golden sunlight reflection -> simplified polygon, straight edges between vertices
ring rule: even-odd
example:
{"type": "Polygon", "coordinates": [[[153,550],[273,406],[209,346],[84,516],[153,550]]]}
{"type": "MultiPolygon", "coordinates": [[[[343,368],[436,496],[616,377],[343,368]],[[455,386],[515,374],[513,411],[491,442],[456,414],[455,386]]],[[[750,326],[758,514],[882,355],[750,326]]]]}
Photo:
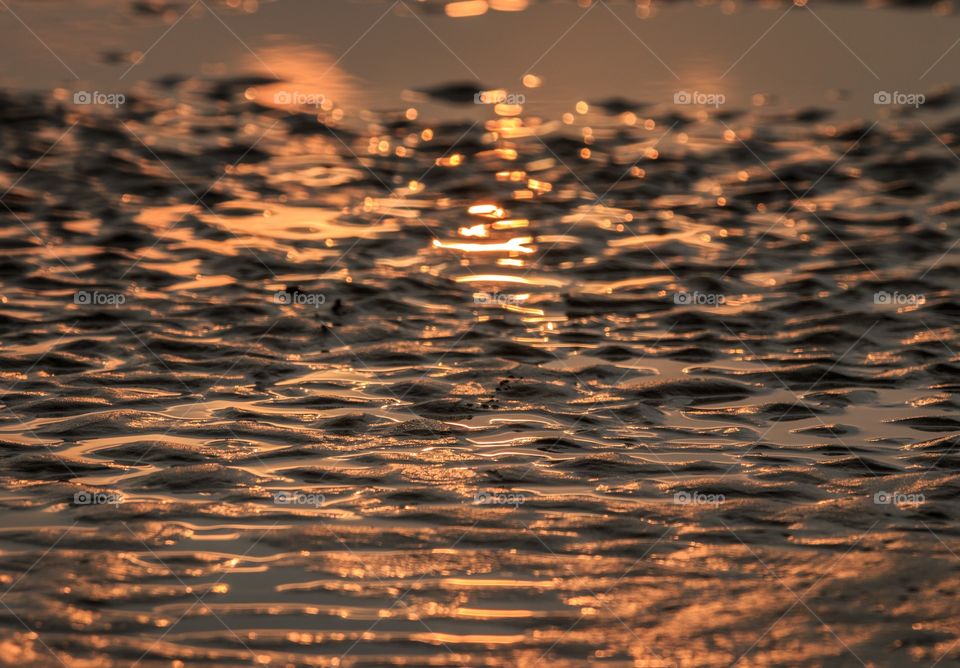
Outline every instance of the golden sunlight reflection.
{"type": "Polygon", "coordinates": [[[468,208],[468,213],[474,215],[492,218],[502,218],[505,214],[503,209],[494,204],[476,204],[478,205],[473,205],[468,208]]]}
{"type": "Polygon", "coordinates": [[[479,16],[487,12],[489,8],[488,0],[455,0],[444,6],[444,10],[448,17],[458,18],[479,16]]]}
{"type": "Polygon", "coordinates": [[[258,48],[256,56],[250,55],[247,64],[253,70],[264,70],[264,63],[269,67],[270,73],[280,77],[282,81],[250,87],[245,94],[246,98],[264,106],[296,111],[308,111],[319,114],[331,114],[330,120],[339,120],[343,114],[342,108],[363,105],[365,101],[361,88],[341,67],[338,61],[322,50],[305,44],[284,44],[270,45],[258,48]]]}
{"type": "Polygon", "coordinates": [[[536,75],[532,74],[527,74],[523,76],[522,81],[523,86],[530,88],[539,88],[543,83],[542,78],[536,75]]]}
{"type": "Polygon", "coordinates": [[[488,0],[491,9],[498,11],[504,11],[508,12],[513,11],[521,11],[526,10],[529,6],[531,0],[488,0]]]}
{"type": "Polygon", "coordinates": [[[468,227],[459,227],[458,232],[461,236],[483,238],[489,237],[489,230],[485,224],[479,224],[468,227]]]}
{"type": "Polygon", "coordinates": [[[461,283],[473,283],[477,282],[498,283],[511,283],[535,286],[552,287],[563,287],[567,285],[567,281],[540,276],[518,276],[503,274],[473,274],[469,275],[455,277],[456,282],[461,283]]]}
{"type": "Polygon", "coordinates": [[[533,241],[532,237],[516,237],[504,242],[496,243],[477,243],[455,242],[446,242],[436,239],[433,242],[434,247],[441,248],[461,250],[465,252],[472,253],[506,252],[525,253],[533,253],[536,249],[525,245],[533,241]]]}
{"type": "Polygon", "coordinates": [[[504,220],[499,220],[491,224],[491,227],[496,230],[504,230],[525,228],[529,226],[529,220],[525,219],[502,219],[504,220]]]}
{"type": "Polygon", "coordinates": [[[445,157],[440,157],[435,160],[435,165],[445,167],[456,167],[461,165],[464,160],[464,156],[460,154],[455,154],[445,157]]]}

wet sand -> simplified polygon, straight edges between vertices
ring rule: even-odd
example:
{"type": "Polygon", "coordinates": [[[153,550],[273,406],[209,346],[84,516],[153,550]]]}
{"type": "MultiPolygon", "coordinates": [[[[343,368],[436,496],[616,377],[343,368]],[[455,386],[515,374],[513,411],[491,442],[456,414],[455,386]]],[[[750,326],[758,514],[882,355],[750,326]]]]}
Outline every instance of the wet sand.
{"type": "Polygon", "coordinates": [[[48,666],[386,666],[960,666],[958,487],[957,188],[960,110],[953,89],[928,90],[922,107],[892,106],[878,119],[845,118],[816,106],[670,104],[628,94],[578,100],[555,114],[473,103],[474,84],[431,81],[364,110],[252,70],[243,76],[193,75],[133,85],[120,103],[79,104],[73,90],[0,92],[0,246],[0,369],[3,391],[0,412],[0,664],[48,666]]]}

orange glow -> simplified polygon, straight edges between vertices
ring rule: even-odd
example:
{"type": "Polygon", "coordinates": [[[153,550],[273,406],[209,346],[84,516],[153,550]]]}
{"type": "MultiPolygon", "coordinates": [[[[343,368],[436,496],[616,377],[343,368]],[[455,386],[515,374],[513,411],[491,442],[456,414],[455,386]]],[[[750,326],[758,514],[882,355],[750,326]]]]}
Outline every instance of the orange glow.
{"type": "Polygon", "coordinates": [[[481,619],[504,619],[527,618],[535,616],[532,611],[520,609],[505,609],[497,610],[459,607],[456,612],[457,616],[466,618],[481,619]]]}
{"type": "Polygon", "coordinates": [[[525,640],[525,636],[521,634],[507,635],[481,635],[477,634],[457,635],[446,633],[416,633],[409,635],[412,641],[434,644],[456,643],[479,644],[505,644],[509,645],[521,642],[525,640]]]}
{"type": "Polygon", "coordinates": [[[469,207],[468,213],[474,215],[492,218],[502,218],[505,214],[504,210],[500,207],[494,204],[479,204],[469,207]]]}
{"type": "Polygon", "coordinates": [[[479,243],[449,242],[444,242],[438,239],[433,240],[433,246],[437,248],[460,250],[471,253],[504,252],[532,253],[536,250],[523,245],[533,241],[532,237],[519,237],[513,238],[506,242],[485,244],[479,243]]]}
{"type": "Polygon", "coordinates": [[[530,190],[543,193],[552,191],[553,187],[550,183],[534,179],[529,179],[527,185],[530,190]]]}
{"type": "Polygon", "coordinates": [[[529,4],[529,0],[488,0],[490,8],[497,11],[522,11],[528,8],[529,4]]]}
{"type": "Polygon", "coordinates": [[[523,110],[523,106],[518,104],[508,104],[502,103],[496,105],[494,109],[495,113],[501,116],[519,116],[523,110]]]}
{"type": "Polygon", "coordinates": [[[338,66],[338,62],[325,52],[306,44],[293,44],[281,46],[268,46],[258,50],[258,57],[250,57],[249,64],[253,67],[262,67],[261,61],[269,66],[271,70],[282,81],[249,88],[244,93],[245,98],[266,106],[294,111],[299,110],[330,111],[334,109],[334,100],[337,104],[354,103],[360,99],[360,93],[351,77],[338,66]]]}
{"type": "Polygon", "coordinates": [[[525,87],[530,88],[537,88],[541,86],[543,82],[540,77],[532,74],[526,74],[522,79],[522,83],[525,87]]]}
{"type": "Polygon", "coordinates": [[[502,220],[492,223],[493,229],[498,230],[525,228],[529,226],[529,221],[526,219],[508,219],[506,220],[502,220]]]}
{"type": "Polygon", "coordinates": [[[445,5],[444,10],[447,15],[454,18],[459,18],[477,16],[484,14],[488,11],[489,7],[487,0],[461,0],[445,5]]]}
{"type": "Polygon", "coordinates": [[[485,238],[489,236],[489,232],[485,224],[480,223],[471,227],[459,227],[458,232],[461,236],[470,237],[485,238]]]}
{"type": "Polygon", "coordinates": [[[501,283],[512,283],[528,285],[537,285],[549,287],[562,287],[567,284],[560,280],[543,277],[521,276],[516,276],[496,274],[473,274],[469,275],[456,277],[455,281],[459,283],[474,283],[478,282],[501,283]]]}
{"type": "Polygon", "coordinates": [[[435,162],[435,166],[448,167],[455,167],[461,165],[463,161],[463,156],[460,154],[453,154],[452,156],[437,158],[435,162]]]}

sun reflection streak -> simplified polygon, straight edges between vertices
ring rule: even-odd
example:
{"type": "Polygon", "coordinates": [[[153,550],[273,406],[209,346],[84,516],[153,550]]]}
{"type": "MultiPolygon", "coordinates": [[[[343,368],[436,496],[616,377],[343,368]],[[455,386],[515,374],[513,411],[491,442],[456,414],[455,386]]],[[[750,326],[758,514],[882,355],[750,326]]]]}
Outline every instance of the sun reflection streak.
{"type": "Polygon", "coordinates": [[[480,243],[450,242],[446,242],[436,239],[433,242],[433,247],[440,248],[460,250],[471,253],[507,252],[534,253],[535,249],[524,245],[533,242],[533,237],[516,237],[505,242],[484,244],[480,243]]]}

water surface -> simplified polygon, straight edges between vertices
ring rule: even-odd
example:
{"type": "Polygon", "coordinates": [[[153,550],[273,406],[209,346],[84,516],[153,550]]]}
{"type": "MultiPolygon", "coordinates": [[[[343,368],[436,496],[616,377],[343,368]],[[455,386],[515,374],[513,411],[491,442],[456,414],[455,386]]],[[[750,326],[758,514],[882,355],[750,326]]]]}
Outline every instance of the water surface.
{"type": "Polygon", "coordinates": [[[0,16],[25,67],[6,74],[0,126],[2,188],[0,490],[6,524],[0,536],[0,662],[30,665],[883,666],[958,664],[957,444],[957,117],[948,55],[925,77],[919,76],[951,43],[957,20],[929,9],[795,8],[783,19],[776,69],[759,44],[727,77],[717,77],[788,8],[664,6],[640,20],[633,5],[530,4],[525,10],[455,19],[431,4],[281,3],[175,6],[10,2],[14,17],[0,16]],[[870,30],[892,25],[930,30],[904,50],[870,30]],[[678,75],[630,58],[646,50],[617,19],[650,40],[678,75]],[[926,94],[920,107],[872,104],[878,90],[926,94]],[[522,105],[473,104],[473,96],[494,87],[525,98],[522,105]],[[694,31],[732,44],[698,71],[693,64],[711,52],[694,31]],[[676,104],[682,91],[725,96],[720,106],[676,104]],[[584,37],[560,42],[537,64],[537,56],[579,17],[584,37]],[[77,103],[76,92],[126,96],[115,105],[77,103]],[[380,37],[349,46],[379,16],[380,37]],[[850,39],[856,58],[815,17],[850,39]],[[811,49],[786,58],[792,38],[811,49]],[[801,39],[816,32],[832,52],[801,39]]]}

